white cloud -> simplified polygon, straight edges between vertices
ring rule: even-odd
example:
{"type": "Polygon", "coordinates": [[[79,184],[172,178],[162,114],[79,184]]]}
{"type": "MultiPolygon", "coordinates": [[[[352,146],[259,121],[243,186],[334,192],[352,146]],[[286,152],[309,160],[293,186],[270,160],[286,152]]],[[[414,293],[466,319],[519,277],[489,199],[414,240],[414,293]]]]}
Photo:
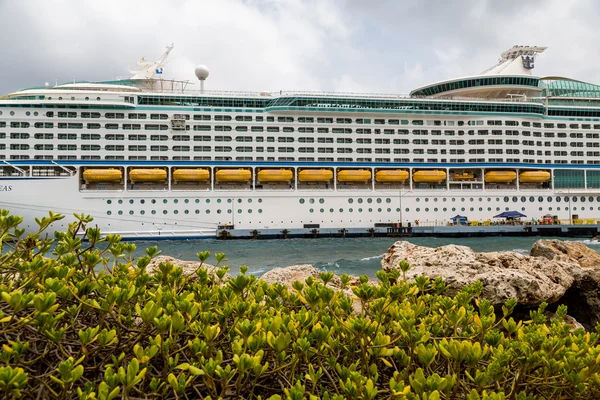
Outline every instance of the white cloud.
{"type": "Polygon", "coordinates": [[[566,75],[583,80],[600,82],[600,50],[593,46],[600,7],[592,0],[533,0],[522,3],[518,0],[492,1],[465,0],[453,2],[431,0],[427,2],[382,0],[375,2],[352,0],[165,0],[93,1],[69,0],[3,0],[0,4],[0,13],[4,34],[0,39],[4,54],[0,61],[4,77],[0,84],[0,91],[5,92],[49,82],[77,79],[102,80],[127,75],[126,66],[133,66],[142,54],[151,59],[160,56],[166,44],[175,43],[172,59],[165,70],[165,77],[196,81],[192,71],[199,62],[209,66],[211,73],[206,85],[210,89],[241,90],[326,90],[405,93],[427,83],[481,72],[495,63],[500,52],[515,44],[533,44],[550,47],[536,62],[536,72],[545,75],[566,75]]]}

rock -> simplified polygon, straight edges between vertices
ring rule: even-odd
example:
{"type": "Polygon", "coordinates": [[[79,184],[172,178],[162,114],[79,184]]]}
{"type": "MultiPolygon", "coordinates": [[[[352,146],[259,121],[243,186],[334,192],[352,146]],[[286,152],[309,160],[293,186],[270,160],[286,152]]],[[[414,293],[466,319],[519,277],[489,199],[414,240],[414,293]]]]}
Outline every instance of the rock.
{"type": "Polygon", "coordinates": [[[559,303],[567,305],[570,315],[572,316],[588,330],[593,329],[600,320],[600,254],[579,242],[554,240],[538,240],[533,246],[530,254],[552,260],[568,257],[579,264],[581,268],[581,272],[575,276],[574,283],[560,300],[559,303]]]}
{"type": "MultiPolygon", "coordinates": [[[[176,266],[183,268],[183,274],[188,275],[192,274],[200,267],[201,263],[198,261],[186,261],[177,259],[173,257],[160,255],[154,258],[150,262],[146,269],[149,274],[153,274],[155,269],[158,268],[159,263],[170,263],[176,266]]],[[[201,268],[212,270],[215,266],[208,264],[204,263],[201,268]]]]}
{"type": "Polygon", "coordinates": [[[543,257],[552,260],[557,256],[566,256],[577,261],[580,266],[585,269],[600,269],[600,254],[587,246],[581,242],[553,240],[540,240],[536,241],[531,250],[529,255],[536,257],[543,257]]]}
{"type": "Polygon", "coordinates": [[[540,257],[527,256],[512,252],[500,252],[478,253],[465,246],[450,245],[433,248],[418,246],[402,240],[394,244],[382,258],[382,269],[387,270],[398,267],[398,261],[405,260],[412,266],[406,275],[409,279],[422,275],[433,278],[442,276],[448,287],[447,294],[453,296],[465,286],[480,281],[484,284],[482,296],[496,305],[503,304],[507,299],[515,298],[519,304],[526,306],[536,306],[543,302],[553,303],[560,299],[573,284],[576,278],[582,275],[581,269],[578,263],[564,255],[550,260],[540,257]]]}

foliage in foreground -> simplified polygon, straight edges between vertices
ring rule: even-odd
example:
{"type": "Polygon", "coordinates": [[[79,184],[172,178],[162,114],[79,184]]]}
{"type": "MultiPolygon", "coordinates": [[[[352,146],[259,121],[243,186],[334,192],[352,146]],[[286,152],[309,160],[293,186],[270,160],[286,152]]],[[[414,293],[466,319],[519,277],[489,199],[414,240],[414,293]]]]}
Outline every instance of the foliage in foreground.
{"type": "MultiPolygon", "coordinates": [[[[0,391],[5,397],[85,399],[156,398],[418,399],[600,399],[598,332],[572,331],[563,321],[567,309],[561,306],[554,321],[544,317],[544,306],[530,314],[530,321],[518,322],[509,317],[516,303],[508,302],[498,317],[489,302],[478,298],[482,286],[470,286],[453,298],[444,296],[444,282],[419,277],[415,283],[406,283],[400,272],[378,273],[379,286],[370,285],[364,276],[352,290],[354,298],[326,286],[334,274],[321,273],[321,281],[309,279],[305,284],[295,283],[292,291],[279,284],[268,284],[243,272],[234,278],[226,277],[227,266],[208,271],[200,267],[192,276],[183,276],[181,268],[162,263],[152,276],[145,271],[149,261],[159,253],[156,248],[147,248],[145,256],[133,259],[134,244],[121,243],[118,236],[101,237],[98,229],[89,227],[90,218],[82,216],[53,242],[40,234],[58,215],[39,220],[40,232],[26,237],[18,228],[21,219],[0,211],[0,238],[3,250],[0,259],[0,391]]],[[[203,263],[210,254],[204,252],[197,255],[203,263]]],[[[342,276],[343,287],[351,280],[342,276]]],[[[217,260],[222,263],[224,256],[217,253],[217,260]]]]}

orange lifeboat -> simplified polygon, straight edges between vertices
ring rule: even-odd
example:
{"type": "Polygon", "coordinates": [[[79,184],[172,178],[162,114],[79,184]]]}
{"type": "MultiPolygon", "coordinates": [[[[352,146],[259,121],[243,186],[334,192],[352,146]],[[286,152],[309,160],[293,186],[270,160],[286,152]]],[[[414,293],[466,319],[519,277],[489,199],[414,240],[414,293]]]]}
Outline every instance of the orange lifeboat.
{"type": "Polygon", "coordinates": [[[501,170],[499,171],[490,171],[485,173],[485,182],[490,183],[509,183],[513,181],[517,178],[517,174],[515,171],[507,170],[501,170]]]}
{"type": "Polygon", "coordinates": [[[108,169],[86,169],[83,173],[83,178],[87,183],[94,182],[120,182],[123,177],[123,172],[119,169],[110,168],[108,169]]]}
{"type": "Polygon", "coordinates": [[[173,180],[177,182],[207,182],[210,178],[210,173],[207,169],[203,169],[197,168],[199,169],[178,169],[173,172],[173,180]]]}
{"type": "Polygon", "coordinates": [[[129,171],[129,178],[132,183],[141,182],[162,182],[167,180],[167,172],[165,169],[156,168],[152,169],[133,169],[129,171]]]}
{"type": "Polygon", "coordinates": [[[535,171],[527,171],[519,173],[519,181],[523,183],[543,183],[549,181],[551,176],[550,172],[542,170],[535,171]]]}
{"type": "Polygon", "coordinates": [[[306,169],[298,172],[298,180],[301,182],[330,182],[333,178],[333,171],[328,169],[306,169]]]}
{"type": "Polygon", "coordinates": [[[342,170],[338,171],[337,178],[339,182],[355,182],[364,183],[368,182],[371,178],[371,171],[362,169],[356,170],[342,170]]]}
{"type": "Polygon", "coordinates": [[[413,173],[413,178],[414,182],[419,183],[434,183],[438,184],[444,182],[447,175],[445,171],[437,170],[421,170],[413,173]]]}
{"type": "Polygon", "coordinates": [[[258,172],[258,181],[266,183],[288,182],[293,179],[293,172],[288,169],[263,169],[258,172]]]}
{"type": "Polygon", "coordinates": [[[400,183],[406,181],[409,177],[409,172],[405,170],[396,169],[394,170],[380,170],[376,172],[375,177],[376,181],[380,183],[400,183]]]}
{"type": "Polygon", "coordinates": [[[215,177],[218,182],[246,182],[250,180],[252,176],[251,170],[246,169],[221,169],[216,172],[215,177]]]}

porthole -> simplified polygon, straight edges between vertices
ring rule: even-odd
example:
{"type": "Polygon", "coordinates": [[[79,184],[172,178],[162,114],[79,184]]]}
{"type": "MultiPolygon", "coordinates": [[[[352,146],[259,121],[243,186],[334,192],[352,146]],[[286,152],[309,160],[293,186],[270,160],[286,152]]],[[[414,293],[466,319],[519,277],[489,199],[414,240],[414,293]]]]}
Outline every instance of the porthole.
{"type": "Polygon", "coordinates": [[[300,204],[304,204],[305,202],[305,201],[302,197],[299,201],[300,204]]]}
{"type": "Polygon", "coordinates": [[[129,201],[129,204],[133,204],[134,202],[133,198],[132,200],[131,198],[129,201]]]}
{"type": "Polygon", "coordinates": [[[581,207],[581,211],[585,211],[585,207],[581,207]]]}
{"type": "Polygon", "coordinates": [[[195,214],[199,214],[200,212],[200,210],[196,209],[195,212],[195,214]]]}
{"type": "Polygon", "coordinates": [[[312,197],[310,200],[309,198],[309,203],[312,204],[314,204],[315,201],[312,197]]]}
{"type": "Polygon", "coordinates": [[[178,214],[178,210],[174,210],[174,214],[178,214]]]}
{"type": "Polygon", "coordinates": [[[500,211],[500,208],[498,207],[496,207],[496,211],[500,211]]]}
{"type": "Polygon", "coordinates": [[[10,115],[13,116],[15,115],[15,112],[14,111],[10,111],[10,115]]]}
{"type": "Polygon", "coordinates": [[[152,210],[151,213],[151,214],[155,215],[156,214],[156,210],[152,210]]]}
{"type": "Polygon", "coordinates": [[[199,199],[195,199],[195,203],[197,204],[201,201],[199,199]]]}
{"type": "Polygon", "coordinates": [[[189,210],[185,209],[187,210],[184,210],[185,215],[186,214],[189,214],[189,210]]]}
{"type": "Polygon", "coordinates": [[[379,205],[382,201],[382,199],[381,198],[377,198],[377,200],[376,200],[379,205]]]}
{"type": "Polygon", "coordinates": [[[119,210],[118,213],[120,215],[124,214],[123,213],[123,211],[119,210]]]}
{"type": "Polygon", "coordinates": [[[97,97],[97,101],[100,101],[102,99],[99,97],[97,97]]]}
{"type": "MultiPolygon", "coordinates": [[[[528,199],[524,196],[521,197],[521,202],[526,202],[527,200],[528,199]]],[[[530,201],[532,201],[532,198],[530,198],[530,201]]]]}
{"type": "Polygon", "coordinates": [[[420,212],[420,208],[416,208],[416,212],[420,212]]]}
{"type": "Polygon", "coordinates": [[[363,199],[361,198],[360,198],[357,200],[359,204],[362,204],[363,203],[363,199]]]}
{"type": "Polygon", "coordinates": [[[39,114],[36,110],[33,114],[34,116],[38,116],[39,114]]]}
{"type": "Polygon", "coordinates": [[[349,204],[352,204],[353,203],[353,199],[351,198],[349,198],[348,201],[349,204]]]}
{"type": "Polygon", "coordinates": [[[242,209],[238,209],[237,212],[239,214],[243,213],[242,212],[242,209]]]}
{"type": "Polygon", "coordinates": [[[343,213],[344,210],[342,209],[344,208],[340,208],[339,211],[341,213],[343,213]]]}
{"type": "Polygon", "coordinates": [[[583,195],[580,199],[581,202],[585,202],[586,200],[586,199],[583,195]]]}
{"type": "Polygon", "coordinates": [[[89,101],[89,97],[85,97],[85,100],[88,101],[89,101]]]}
{"type": "Polygon", "coordinates": [[[165,204],[169,201],[167,199],[163,199],[163,203],[165,204]]]}
{"type": "Polygon", "coordinates": [[[208,209],[204,212],[206,212],[206,214],[210,214],[210,210],[208,209]]]}
{"type": "Polygon", "coordinates": [[[155,198],[154,200],[153,198],[151,201],[152,204],[155,204],[156,202],[155,198]]]}
{"type": "Polygon", "coordinates": [[[405,212],[409,212],[411,210],[409,208],[405,208],[405,212]]]}
{"type": "Polygon", "coordinates": [[[217,199],[216,201],[219,205],[222,201],[221,199],[217,199]]]}
{"type": "Polygon", "coordinates": [[[348,211],[348,212],[352,213],[353,212],[353,208],[349,208],[348,211]]]}
{"type": "Polygon", "coordinates": [[[140,204],[145,204],[145,200],[143,199],[141,199],[140,202],[140,204]]]}
{"type": "Polygon", "coordinates": [[[556,198],[556,202],[560,203],[561,201],[561,197],[559,196],[557,197],[556,198]]]}
{"type": "Polygon", "coordinates": [[[461,198],[461,202],[464,202],[465,200],[465,198],[461,198]]]}
{"type": "Polygon", "coordinates": [[[232,214],[232,210],[231,209],[227,209],[227,213],[230,214],[232,214]]]}
{"type": "Polygon", "coordinates": [[[491,212],[492,210],[491,206],[490,208],[489,206],[487,209],[488,212],[491,212]]]}
{"type": "Polygon", "coordinates": [[[263,200],[260,198],[258,199],[258,203],[262,203],[263,200]]]}
{"type": "Polygon", "coordinates": [[[332,209],[331,207],[329,210],[330,213],[333,213],[334,211],[333,207],[332,209]]]}
{"type": "Polygon", "coordinates": [[[131,209],[129,212],[130,215],[133,215],[134,213],[133,209],[132,211],[131,209]]]}
{"type": "Polygon", "coordinates": [[[593,202],[594,200],[595,199],[591,196],[589,196],[588,200],[589,202],[593,202]]]}
{"type": "Polygon", "coordinates": [[[163,214],[167,214],[169,212],[167,210],[163,210],[163,214]]]}
{"type": "Polygon", "coordinates": [[[186,204],[190,203],[189,202],[189,199],[185,199],[184,202],[186,204]]]}
{"type": "Polygon", "coordinates": [[[400,212],[401,209],[398,207],[397,209],[396,207],[396,212],[400,212]]]}
{"type": "Polygon", "coordinates": [[[315,210],[311,208],[309,211],[311,213],[315,212],[313,211],[315,210]]]}
{"type": "Polygon", "coordinates": [[[232,199],[227,199],[227,203],[231,203],[232,201],[232,199]]]}
{"type": "Polygon", "coordinates": [[[542,200],[544,200],[542,196],[539,196],[538,198],[538,202],[540,202],[540,203],[544,201],[542,200]]]}
{"type": "Polygon", "coordinates": [[[463,207],[461,207],[461,211],[463,211],[464,213],[465,209],[464,207],[463,207]]]}
{"type": "Polygon", "coordinates": [[[252,209],[248,209],[247,211],[250,215],[252,213],[252,209]]]}
{"type": "Polygon", "coordinates": [[[208,205],[210,203],[210,199],[206,199],[205,201],[208,205]]]}
{"type": "Polygon", "coordinates": [[[454,207],[452,207],[452,212],[455,212],[456,210],[456,208],[454,207]]]}
{"type": "Polygon", "coordinates": [[[387,198],[386,201],[386,203],[389,203],[387,204],[391,203],[391,199],[389,198],[387,198]]]}
{"type": "Polygon", "coordinates": [[[573,196],[571,200],[572,202],[576,203],[578,200],[577,196],[573,196]]]}
{"type": "Polygon", "coordinates": [[[518,200],[519,199],[515,196],[513,196],[512,199],[513,202],[517,202],[518,200]]]}
{"type": "MultiPolygon", "coordinates": [[[[552,202],[552,197],[550,196],[547,197],[547,202],[552,202]]],[[[591,197],[590,198],[591,200],[591,197]]]]}
{"type": "Polygon", "coordinates": [[[62,100],[64,98],[60,97],[59,96],[58,100],[62,100]]]}
{"type": "Polygon", "coordinates": [[[447,208],[445,207],[441,210],[444,212],[448,211],[447,210],[447,208]]]}
{"type": "Polygon", "coordinates": [[[557,207],[557,211],[560,211],[561,209],[561,207],[557,207]]]}
{"type": "Polygon", "coordinates": [[[469,199],[471,203],[472,202],[475,200],[472,198],[469,199]]]}
{"type": "Polygon", "coordinates": [[[242,201],[242,199],[238,199],[238,203],[241,203],[242,201]]]}
{"type": "Polygon", "coordinates": [[[478,209],[480,212],[484,210],[483,209],[482,207],[478,207],[480,208],[478,209]]]}
{"type": "Polygon", "coordinates": [[[362,208],[358,208],[358,211],[359,213],[363,211],[363,209],[362,208]]]}
{"type": "Polygon", "coordinates": [[[30,116],[31,115],[30,111],[27,111],[26,114],[26,116],[30,116]]]}
{"type": "Polygon", "coordinates": [[[368,212],[372,212],[373,211],[371,207],[370,209],[369,207],[368,212]]]}
{"type": "Polygon", "coordinates": [[[324,203],[324,199],[322,198],[320,198],[319,201],[320,204],[323,204],[324,203]]]}
{"type": "Polygon", "coordinates": [[[433,201],[436,202],[438,201],[438,198],[433,198],[433,201]]]}
{"type": "Polygon", "coordinates": [[[391,212],[391,208],[387,208],[387,211],[388,213],[391,212]]]}
{"type": "Polygon", "coordinates": [[[552,207],[549,207],[548,210],[551,211],[553,210],[552,207]]]}
{"type": "Polygon", "coordinates": [[[487,198],[487,201],[490,202],[491,202],[492,199],[491,198],[487,198]]]}
{"type": "Polygon", "coordinates": [[[326,212],[325,211],[322,207],[319,211],[322,213],[326,212]]]}
{"type": "Polygon", "coordinates": [[[178,203],[178,199],[174,199],[173,201],[176,205],[178,203]]]}
{"type": "Polygon", "coordinates": [[[107,204],[109,204],[109,206],[112,202],[113,201],[109,199],[108,201],[107,199],[107,204]]]}
{"type": "Polygon", "coordinates": [[[367,201],[367,203],[370,203],[368,204],[372,203],[372,198],[368,198],[367,201]]]}
{"type": "Polygon", "coordinates": [[[383,209],[379,208],[376,210],[380,213],[383,211],[381,210],[383,209]]]}
{"type": "Polygon", "coordinates": [[[445,202],[448,200],[444,197],[443,199],[442,197],[442,201],[445,202]]]}
{"type": "Polygon", "coordinates": [[[119,199],[118,202],[118,204],[123,204],[123,200],[121,199],[119,199]]]}
{"type": "Polygon", "coordinates": [[[522,207],[521,210],[524,211],[525,211],[525,207],[522,207]]]}
{"type": "Polygon", "coordinates": [[[542,211],[542,207],[539,207],[539,211],[542,211]]]}
{"type": "Polygon", "coordinates": [[[107,211],[107,215],[111,215],[113,213],[111,211],[107,211]]]}
{"type": "Polygon", "coordinates": [[[429,212],[429,208],[425,208],[425,212],[429,212]]]}
{"type": "Polygon", "coordinates": [[[416,198],[416,201],[419,202],[420,202],[420,198],[416,198]]]}
{"type": "Polygon", "coordinates": [[[425,198],[425,200],[424,198],[425,202],[429,202],[429,198],[425,198]]]}

